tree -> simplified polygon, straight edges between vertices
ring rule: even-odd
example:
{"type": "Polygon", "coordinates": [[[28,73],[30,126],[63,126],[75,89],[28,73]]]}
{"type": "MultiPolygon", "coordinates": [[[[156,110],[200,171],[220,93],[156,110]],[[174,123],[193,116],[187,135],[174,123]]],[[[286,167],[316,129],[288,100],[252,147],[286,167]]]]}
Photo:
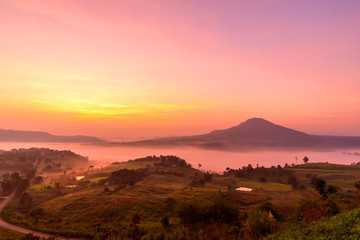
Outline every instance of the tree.
{"type": "Polygon", "coordinates": [[[168,217],[165,217],[161,219],[161,223],[163,228],[167,229],[169,226],[169,221],[168,217]]]}
{"type": "Polygon", "coordinates": [[[360,189],[360,181],[358,181],[354,183],[355,188],[359,191],[360,189]]]}
{"type": "Polygon", "coordinates": [[[30,185],[30,183],[29,179],[21,179],[18,181],[18,185],[16,191],[18,196],[24,192],[30,185]]]}
{"type": "Polygon", "coordinates": [[[360,203],[360,181],[358,181],[354,183],[354,185],[356,189],[356,198],[359,203],[360,203]]]}
{"type": "Polygon", "coordinates": [[[317,178],[317,175],[316,174],[309,176],[311,177],[310,181],[311,185],[315,186],[317,178]]]}
{"type": "Polygon", "coordinates": [[[261,177],[260,176],[259,181],[264,183],[268,181],[267,180],[265,177],[261,177]]]}
{"type": "Polygon", "coordinates": [[[139,215],[137,214],[135,214],[132,219],[132,223],[135,225],[139,224],[141,219],[139,215]]]}
{"type": "Polygon", "coordinates": [[[340,208],[333,199],[329,198],[328,198],[325,203],[324,203],[322,207],[325,212],[326,212],[328,216],[332,216],[337,214],[340,213],[340,208]]]}
{"type": "Polygon", "coordinates": [[[88,171],[90,171],[94,169],[94,167],[95,166],[91,165],[88,167],[88,171]]]}
{"type": "Polygon", "coordinates": [[[200,170],[201,166],[202,168],[202,164],[199,163],[198,165],[200,170]]]}
{"type": "Polygon", "coordinates": [[[29,206],[33,203],[33,199],[30,195],[30,194],[26,192],[24,193],[23,193],[20,200],[20,204],[24,206],[29,206]]]}
{"type": "Polygon", "coordinates": [[[38,222],[38,218],[43,215],[43,209],[41,208],[37,208],[35,209],[31,211],[30,210],[29,216],[35,219],[36,222],[38,222]]]}
{"type": "Polygon", "coordinates": [[[205,182],[211,182],[212,180],[212,175],[208,172],[207,172],[203,174],[203,179],[204,177],[205,182]]]}
{"type": "Polygon", "coordinates": [[[314,191],[318,192],[324,199],[327,199],[329,194],[336,194],[338,190],[338,187],[331,185],[327,185],[326,180],[322,179],[316,177],[316,175],[313,175],[311,179],[311,184],[313,185],[314,189],[314,191]]]}
{"type": "Polygon", "coordinates": [[[35,175],[36,171],[33,169],[29,170],[25,173],[26,178],[28,179],[32,179],[35,175]]]}
{"type": "Polygon", "coordinates": [[[326,190],[326,181],[322,179],[317,178],[314,185],[315,189],[314,190],[319,193],[322,197],[326,199],[327,197],[328,192],[326,190]]]}
{"type": "Polygon", "coordinates": [[[337,187],[332,185],[328,185],[327,188],[327,192],[330,194],[336,194],[338,189],[337,187]]]}
{"type": "Polygon", "coordinates": [[[41,176],[35,176],[37,177],[33,180],[34,182],[34,184],[39,184],[43,182],[43,177],[41,176]]]}
{"type": "Polygon", "coordinates": [[[265,202],[261,204],[258,209],[262,212],[269,213],[273,214],[272,215],[275,219],[279,219],[280,216],[275,209],[272,203],[268,202],[265,202]]]}
{"type": "Polygon", "coordinates": [[[174,210],[174,208],[176,204],[176,200],[173,198],[166,198],[164,202],[165,204],[165,210],[169,212],[174,210]]]}
{"type": "Polygon", "coordinates": [[[181,220],[182,224],[185,226],[190,226],[202,221],[203,217],[203,209],[195,202],[190,202],[188,203],[182,203],[182,204],[178,209],[178,213],[177,211],[178,216],[181,220]]]}
{"type": "Polygon", "coordinates": [[[14,191],[21,181],[22,179],[20,176],[20,174],[16,172],[12,172],[14,173],[3,175],[2,178],[3,176],[3,181],[1,182],[1,186],[3,194],[4,195],[8,195],[13,191],[14,191]]]}
{"type": "Polygon", "coordinates": [[[309,160],[307,156],[306,155],[303,159],[304,163],[307,164],[309,160]]]}
{"type": "Polygon", "coordinates": [[[293,189],[297,189],[298,184],[296,176],[289,176],[288,179],[288,183],[292,185],[293,189]]]}

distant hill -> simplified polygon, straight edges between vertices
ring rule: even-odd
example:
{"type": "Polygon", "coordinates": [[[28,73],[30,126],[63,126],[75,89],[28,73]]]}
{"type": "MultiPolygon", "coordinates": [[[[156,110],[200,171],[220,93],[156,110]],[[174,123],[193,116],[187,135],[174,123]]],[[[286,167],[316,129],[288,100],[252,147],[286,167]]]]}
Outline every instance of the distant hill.
{"type": "Polygon", "coordinates": [[[316,149],[345,148],[360,147],[360,137],[332,136],[322,136],[312,135],[277,125],[261,118],[252,118],[234,127],[222,130],[216,130],[207,134],[192,136],[166,138],[162,138],[121,144],[132,145],[149,145],[153,146],[180,145],[185,145],[205,148],[222,150],[241,151],[265,149],[310,149],[308,148],[316,149]]]}
{"type": "Polygon", "coordinates": [[[103,142],[105,141],[96,137],[88,136],[83,136],[79,135],[75,136],[59,136],[50,134],[46,132],[30,131],[26,131],[8,130],[0,129],[0,142],[57,142],[80,143],[96,143],[103,142]]]}

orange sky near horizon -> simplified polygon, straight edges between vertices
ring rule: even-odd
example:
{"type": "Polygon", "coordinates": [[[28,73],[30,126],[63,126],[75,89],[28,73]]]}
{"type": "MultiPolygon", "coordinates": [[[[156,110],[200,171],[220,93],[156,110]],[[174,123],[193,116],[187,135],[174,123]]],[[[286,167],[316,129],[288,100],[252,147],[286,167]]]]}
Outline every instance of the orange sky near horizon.
{"type": "Polygon", "coordinates": [[[56,0],[0,0],[0,129],[36,130],[69,135],[79,134],[94,135],[106,138],[146,138],[162,136],[198,134],[233,126],[252,117],[261,117],[281,125],[314,134],[360,135],[360,69],[358,65],[360,61],[360,2],[356,1],[289,1],[271,0],[249,1],[180,1],[140,0],[136,1],[56,0]]]}

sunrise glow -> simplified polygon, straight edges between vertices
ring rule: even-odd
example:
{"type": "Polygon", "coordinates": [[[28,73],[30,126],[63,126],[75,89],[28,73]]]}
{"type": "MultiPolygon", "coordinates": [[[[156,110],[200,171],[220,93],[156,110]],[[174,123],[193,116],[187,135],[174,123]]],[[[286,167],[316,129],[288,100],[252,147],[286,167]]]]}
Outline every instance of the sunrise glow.
{"type": "Polygon", "coordinates": [[[54,133],[96,135],[102,137],[145,137],[204,133],[211,130],[233,126],[251,117],[259,116],[309,133],[360,135],[359,67],[360,17],[358,13],[359,2],[319,1],[228,1],[192,1],[188,3],[181,1],[105,1],[89,1],[71,0],[57,1],[35,0],[0,0],[0,96],[1,128],[46,131],[54,133]]]}

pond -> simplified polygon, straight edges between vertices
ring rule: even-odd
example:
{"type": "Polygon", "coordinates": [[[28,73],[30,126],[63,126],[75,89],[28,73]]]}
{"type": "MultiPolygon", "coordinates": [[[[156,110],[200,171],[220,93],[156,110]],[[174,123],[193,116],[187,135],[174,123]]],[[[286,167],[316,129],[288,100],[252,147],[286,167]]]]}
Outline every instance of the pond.
{"type": "Polygon", "coordinates": [[[244,187],[239,187],[235,189],[238,191],[244,191],[248,192],[254,190],[252,188],[244,187]]]}

